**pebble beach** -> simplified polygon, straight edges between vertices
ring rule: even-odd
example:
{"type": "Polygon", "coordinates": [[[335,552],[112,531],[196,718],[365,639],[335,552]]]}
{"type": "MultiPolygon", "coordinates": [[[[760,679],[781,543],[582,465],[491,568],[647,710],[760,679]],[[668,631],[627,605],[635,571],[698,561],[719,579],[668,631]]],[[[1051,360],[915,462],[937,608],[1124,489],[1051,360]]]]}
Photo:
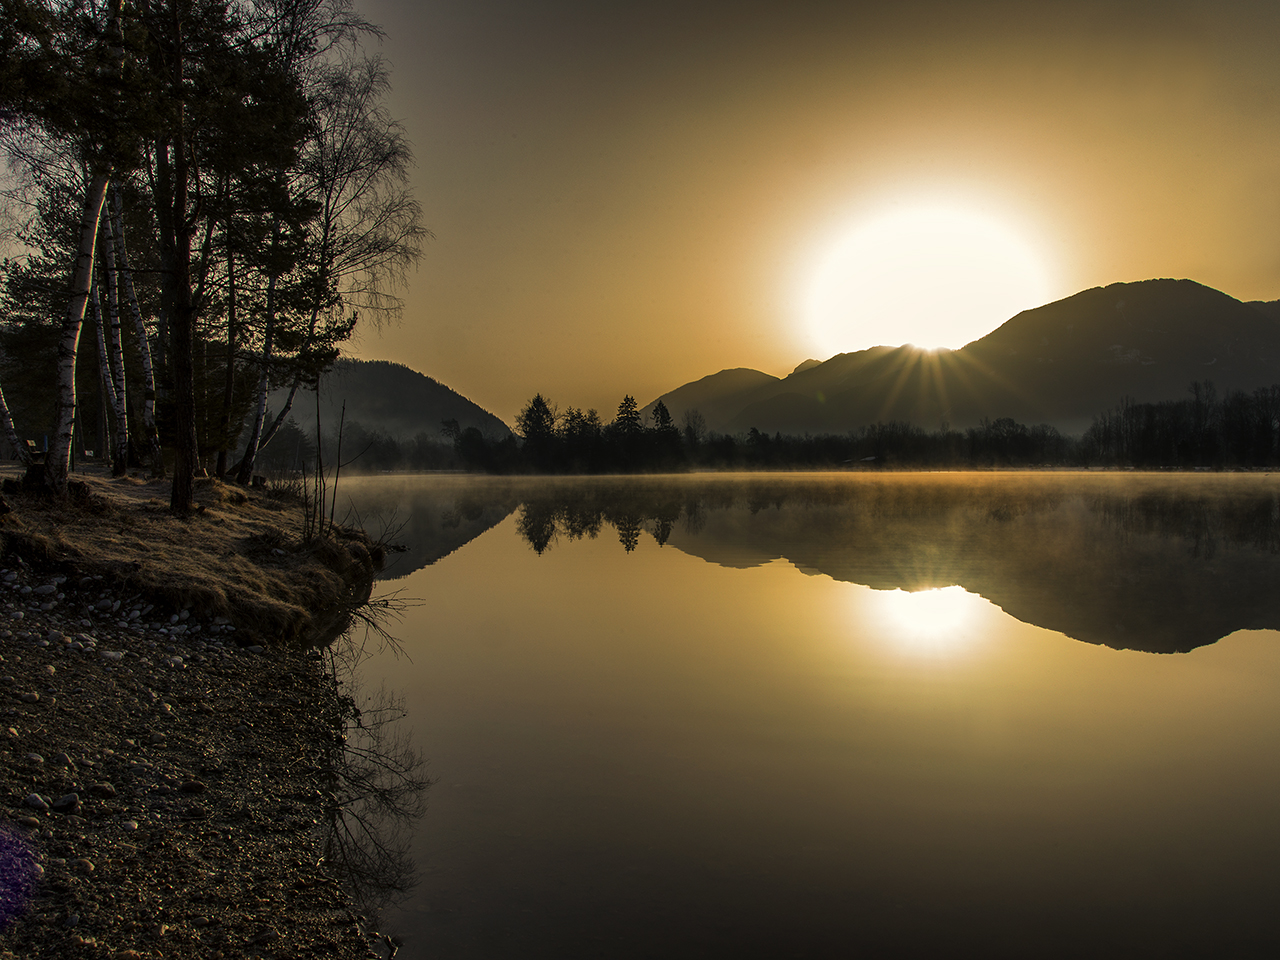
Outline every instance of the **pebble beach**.
{"type": "Polygon", "coordinates": [[[319,650],[266,642],[232,616],[166,602],[108,573],[76,568],[74,557],[32,562],[10,548],[0,559],[0,945],[0,958],[79,958],[370,957],[377,938],[320,859],[318,839],[333,801],[324,770],[341,736],[340,694],[319,650]]]}

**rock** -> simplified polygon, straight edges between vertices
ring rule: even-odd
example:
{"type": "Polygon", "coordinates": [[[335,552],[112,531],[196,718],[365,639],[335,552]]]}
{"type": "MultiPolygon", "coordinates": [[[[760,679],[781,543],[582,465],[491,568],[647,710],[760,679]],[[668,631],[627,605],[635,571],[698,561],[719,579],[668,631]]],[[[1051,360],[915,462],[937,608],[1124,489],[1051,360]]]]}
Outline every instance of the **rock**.
{"type": "Polygon", "coordinates": [[[111,799],[117,796],[117,792],[113,784],[106,782],[99,782],[89,786],[88,791],[91,796],[103,799],[111,799]]]}
{"type": "Polygon", "coordinates": [[[202,782],[193,780],[181,783],[179,787],[180,792],[186,794],[194,795],[203,793],[206,789],[206,785],[202,782]]]}
{"type": "Polygon", "coordinates": [[[153,745],[163,743],[165,737],[163,733],[158,731],[152,733],[148,738],[148,743],[153,745]]]}
{"type": "Polygon", "coordinates": [[[37,753],[28,753],[25,758],[29,763],[40,765],[45,762],[43,757],[37,753]]]}
{"type": "Polygon", "coordinates": [[[41,826],[41,822],[38,818],[29,816],[20,818],[16,821],[18,825],[26,829],[34,830],[41,826]]]}
{"type": "Polygon", "coordinates": [[[139,826],[138,822],[135,820],[126,820],[121,825],[124,830],[132,832],[138,830],[139,826]]]}
{"type": "Polygon", "coordinates": [[[40,698],[39,694],[34,691],[29,691],[18,694],[19,699],[26,703],[33,704],[39,702],[40,698]]]}
{"type": "Polygon", "coordinates": [[[64,814],[72,814],[78,811],[80,803],[80,799],[77,793],[68,793],[52,803],[51,808],[56,812],[64,814]]]}
{"type": "Polygon", "coordinates": [[[25,797],[24,804],[26,806],[46,813],[50,808],[48,802],[38,794],[33,793],[25,797]]]}
{"type": "Polygon", "coordinates": [[[86,874],[93,872],[95,866],[91,861],[86,858],[78,858],[71,861],[69,864],[70,869],[75,873],[86,874]]]}
{"type": "Polygon", "coordinates": [[[261,946],[272,943],[279,939],[279,933],[275,930],[269,927],[264,927],[254,934],[248,941],[248,946],[261,946]]]}
{"type": "Polygon", "coordinates": [[[115,951],[114,960],[142,960],[142,955],[136,949],[123,949],[115,951]]]}
{"type": "Polygon", "coordinates": [[[105,651],[101,651],[101,656],[105,659],[111,661],[118,661],[122,659],[124,655],[122,651],[105,651]]]}
{"type": "Polygon", "coordinates": [[[32,593],[43,596],[53,594],[57,592],[57,585],[53,584],[44,584],[36,587],[32,589],[32,593]]]}

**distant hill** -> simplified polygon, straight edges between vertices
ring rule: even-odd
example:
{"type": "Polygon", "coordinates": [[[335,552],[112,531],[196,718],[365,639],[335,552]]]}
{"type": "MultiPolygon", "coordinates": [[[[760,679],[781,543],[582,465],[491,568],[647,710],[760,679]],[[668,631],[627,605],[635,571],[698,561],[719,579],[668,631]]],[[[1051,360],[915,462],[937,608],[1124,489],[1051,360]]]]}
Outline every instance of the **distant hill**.
{"type": "MultiPolygon", "coordinates": [[[[503,439],[512,432],[503,421],[443,384],[401,364],[385,361],[367,361],[341,358],[321,382],[321,417],[327,429],[336,428],[345,400],[347,421],[359,423],[368,430],[379,430],[393,437],[408,440],[424,432],[433,439],[441,440],[441,421],[456,419],[463,430],[473,426],[490,438],[503,439]]],[[[294,418],[306,422],[314,416],[314,394],[307,393],[305,401],[301,393],[295,401],[294,418]]],[[[270,399],[275,410],[284,402],[285,392],[278,392],[270,399]]]]}
{"type": "Polygon", "coordinates": [[[750,369],[723,371],[660,396],[678,422],[686,409],[697,408],[711,430],[734,433],[754,427],[769,433],[838,433],[879,421],[908,421],[933,431],[945,422],[958,429],[974,426],[984,418],[1010,417],[1027,424],[1049,423],[1070,434],[1083,431],[1095,415],[1115,406],[1124,396],[1142,402],[1183,398],[1191,381],[1211,379],[1220,392],[1250,390],[1280,382],[1280,302],[1244,302],[1189,280],[1159,279],[1094,288],[1016,316],[991,333],[959,350],[924,351],[913,347],[880,347],[836,356],[822,363],[804,362],[782,380],[750,369]]]}
{"type": "MultiPolygon", "coordinates": [[[[698,409],[709,425],[729,422],[742,407],[742,398],[753,396],[783,381],[776,377],[750,368],[734,368],[721,371],[680,387],[661,397],[679,424],[685,410],[698,409]]],[[[644,412],[651,413],[656,400],[644,412]]],[[[714,425],[712,429],[724,429],[714,425]]]]}

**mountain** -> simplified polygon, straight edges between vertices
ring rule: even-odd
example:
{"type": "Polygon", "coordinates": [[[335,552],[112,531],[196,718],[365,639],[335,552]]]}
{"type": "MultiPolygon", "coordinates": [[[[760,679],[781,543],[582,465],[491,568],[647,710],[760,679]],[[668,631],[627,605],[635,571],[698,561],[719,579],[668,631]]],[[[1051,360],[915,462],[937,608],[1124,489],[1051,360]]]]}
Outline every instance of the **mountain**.
{"type": "MultiPolygon", "coordinates": [[[[684,385],[660,398],[665,402],[678,423],[685,410],[697,409],[710,425],[729,421],[741,407],[740,397],[749,396],[782,382],[778,377],[747,368],[731,368],[684,385]]],[[[643,411],[651,415],[656,400],[643,411]]],[[[723,429],[714,425],[711,429],[723,429]]]]}
{"type": "Polygon", "coordinates": [[[735,433],[754,427],[768,433],[838,433],[879,421],[909,421],[932,431],[945,422],[958,429],[973,426],[985,418],[1010,417],[1027,424],[1049,423],[1070,434],[1086,429],[1094,417],[1129,397],[1139,403],[1182,398],[1193,381],[1212,380],[1220,392],[1247,390],[1280,382],[1280,301],[1246,303],[1189,280],[1158,279],[1089,289],[1065,299],[1019,314],[988,335],[955,351],[883,346],[836,356],[822,363],[804,362],[782,380],[750,370],[725,371],[660,396],[678,422],[686,409],[697,407],[711,430],[735,433]]]}
{"type": "MultiPolygon", "coordinates": [[[[424,432],[433,439],[441,440],[441,421],[455,419],[462,430],[473,426],[490,438],[503,439],[512,432],[503,421],[443,384],[401,364],[385,361],[366,361],[341,358],[321,381],[321,418],[326,427],[336,427],[345,401],[347,423],[357,422],[369,430],[378,430],[397,438],[410,439],[424,432]]],[[[301,422],[314,416],[314,394],[307,393],[305,401],[301,394],[295,402],[293,417],[301,422]]],[[[275,410],[284,403],[285,393],[281,391],[272,395],[271,401],[275,410]]]]}

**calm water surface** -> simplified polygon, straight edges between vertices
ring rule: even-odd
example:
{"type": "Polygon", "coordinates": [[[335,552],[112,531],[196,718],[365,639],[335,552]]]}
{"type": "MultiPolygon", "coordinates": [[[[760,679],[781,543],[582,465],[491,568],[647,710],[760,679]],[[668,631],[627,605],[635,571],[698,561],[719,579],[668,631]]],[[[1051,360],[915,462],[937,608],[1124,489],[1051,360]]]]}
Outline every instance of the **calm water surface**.
{"type": "Polygon", "coordinates": [[[406,940],[399,958],[984,956],[1277,956],[1280,891],[1280,482],[1270,476],[885,475],[518,480],[376,477],[342,484],[371,529],[394,517],[408,551],[395,556],[384,587],[421,600],[395,629],[407,655],[378,654],[361,667],[363,685],[403,694],[410,712],[404,723],[436,780],[411,845],[422,882],[382,925],[406,940]]]}

